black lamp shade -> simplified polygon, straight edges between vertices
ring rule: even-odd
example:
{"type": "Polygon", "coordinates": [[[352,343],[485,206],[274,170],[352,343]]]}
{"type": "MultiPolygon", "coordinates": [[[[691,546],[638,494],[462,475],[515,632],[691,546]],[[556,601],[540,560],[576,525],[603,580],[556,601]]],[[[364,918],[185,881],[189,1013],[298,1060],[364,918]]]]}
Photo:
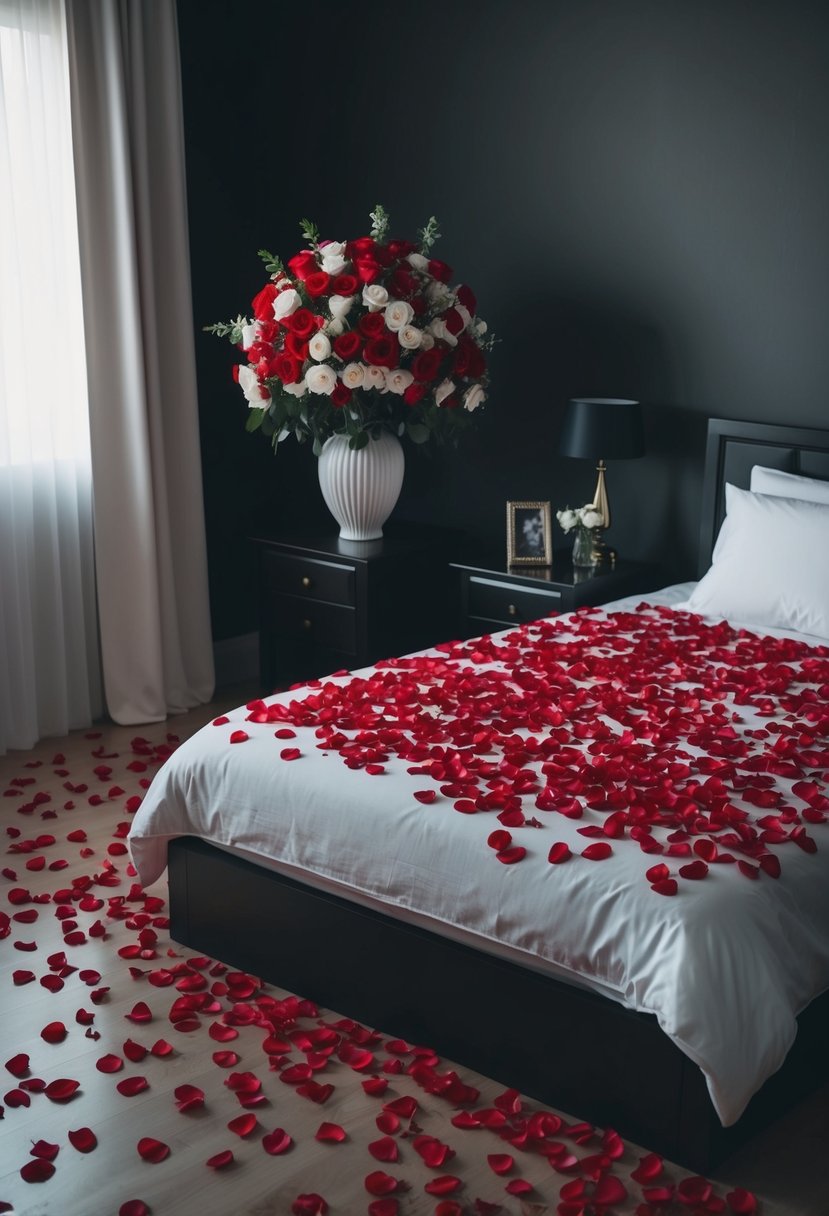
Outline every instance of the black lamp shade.
{"type": "Polygon", "coordinates": [[[582,398],[569,400],[560,437],[559,451],[564,456],[593,459],[623,459],[641,457],[644,453],[642,418],[639,402],[626,399],[602,398],[582,398]]]}

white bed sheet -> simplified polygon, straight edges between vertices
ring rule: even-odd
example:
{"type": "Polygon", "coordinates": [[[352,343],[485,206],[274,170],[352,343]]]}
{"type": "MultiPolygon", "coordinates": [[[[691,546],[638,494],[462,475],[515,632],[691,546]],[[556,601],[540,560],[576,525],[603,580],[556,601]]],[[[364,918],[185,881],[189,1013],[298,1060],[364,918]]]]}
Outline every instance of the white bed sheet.
{"type": "MultiPolygon", "coordinates": [[[[540,970],[595,989],[633,1009],[654,1014],[665,1033],[703,1070],[715,1110],[726,1127],[737,1120],[751,1097],[784,1060],[796,1033],[795,1015],[829,985],[829,825],[816,825],[817,855],[788,847],[780,879],[750,883],[731,866],[718,866],[705,882],[684,884],[681,898],[664,899],[653,893],[643,874],[656,860],[631,841],[614,842],[613,864],[550,866],[546,853],[553,839],[566,841],[575,854],[584,848],[583,823],[555,815],[554,830],[516,866],[501,866],[485,853],[478,817],[454,813],[447,798],[425,807],[412,797],[426,779],[407,774],[408,763],[392,756],[381,778],[345,767],[336,753],[319,752],[313,728],[295,727],[302,760],[281,762],[273,725],[249,724],[245,707],[238,708],[224,727],[209,725],[185,742],[160,770],[135,817],[128,842],[141,883],[148,886],[164,871],[168,840],[188,833],[298,878],[540,970]],[[243,745],[228,746],[229,733],[243,725],[250,737],[243,745]]],[[[632,608],[643,599],[669,606],[683,604],[694,584],[682,584],[645,597],[631,597],[606,607],[632,608]]],[[[746,729],[764,724],[742,706],[746,729]]],[[[296,699],[296,691],[267,700],[296,699]]]]}

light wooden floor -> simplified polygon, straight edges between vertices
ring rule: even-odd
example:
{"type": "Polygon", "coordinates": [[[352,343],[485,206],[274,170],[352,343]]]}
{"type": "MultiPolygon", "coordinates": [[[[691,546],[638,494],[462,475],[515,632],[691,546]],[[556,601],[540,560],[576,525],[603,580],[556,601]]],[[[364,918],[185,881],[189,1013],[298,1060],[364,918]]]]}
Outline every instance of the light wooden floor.
{"type": "MultiPolygon", "coordinates": [[[[132,728],[102,727],[94,740],[83,731],[0,759],[0,822],[3,846],[0,913],[36,908],[35,923],[14,922],[0,946],[0,1067],[4,1094],[19,1084],[3,1064],[21,1051],[30,1054],[32,1075],[48,1082],[64,1076],[81,1082],[77,1097],[63,1105],[33,1092],[29,1108],[6,1106],[0,1126],[0,1210],[35,1216],[114,1216],[126,1200],[143,1199],[153,1216],[259,1216],[288,1213],[298,1193],[319,1192],[335,1214],[365,1213],[371,1200],[363,1178],[376,1169],[405,1180],[411,1188],[399,1195],[401,1216],[435,1213],[439,1200],[424,1193],[423,1185],[438,1174],[456,1174],[465,1184],[456,1197],[464,1212],[475,1214],[475,1199],[501,1204],[503,1213],[555,1213],[561,1185],[572,1179],[555,1174],[543,1158],[511,1149],[491,1131],[462,1131],[450,1124],[453,1108],[421,1091],[409,1077],[392,1075],[385,1098],[367,1098],[360,1085],[361,1075],[337,1061],[317,1077],[336,1086],[324,1107],[303,1099],[269,1071],[259,1028],[241,1027],[236,1042],[216,1043],[204,1027],[190,1034],[177,1031],[167,1017],[176,989],[151,986],[146,975],[183,957],[160,928],[154,957],[124,960],[116,951],[137,941],[137,929],[106,917],[108,897],[131,893],[126,856],[108,854],[118,824],[129,823],[126,800],[151,773],[130,772],[131,742],[137,735],[157,745],[171,733],[182,739],[219,712],[246,699],[238,688],[205,708],[160,725],[132,728]],[[99,874],[106,858],[116,867],[118,886],[92,888],[105,902],[101,911],[78,914],[79,928],[87,930],[99,918],[105,925],[107,938],[90,937],[80,946],[66,947],[53,903],[15,905],[7,897],[15,886],[50,895],[82,874],[99,874]],[[454,1148],[456,1156],[441,1169],[431,1171],[412,1148],[411,1138],[398,1138],[400,1161],[385,1165],[368,1154],[367,1145],[382,1135],[375,1123],[383,1102],[406,1092],[417,1096],[419,1128],[454,1148]],[[228,1075],[211,1057],[225,1046],[240,1054],[236,1071],[253,1071],[269,1101],[254,1111],[261,1127],[248,1139],[239,1139],[226,1125],[243,1110],[224,1082],[228,1075]],[[53,994],[37,981],[50,974],[48,957],[63,949],[71,967],[98,970],[109,992],[98,1005],[76,971],[66,976],[63,989],[53,994]],[[168,1058],[149,1057],[112,1076],[95,1069],[104,1053],[120,1054],[126,1038],[149,1046],[163,1037],[176,1049],[168,1058]],[[25,1183],[19,1173],[38,1139],[59,1145],[55,1175],[44,1183],[25,1183]],[[186,1082],[205,1090],[205,1108],[188,1114],[177,1112],[172,1091],[186,1082]],[[135,1144],[143,1136],[154,1136],[172,1148],[167,1161],[153,1165],[140,1160],[135,1144]],[[261,1146],[262,1134],[280,1126],[290,1133],[295,1146],[282,1156],[269,1156],[261,1146]],[[96,1151],[81,1155],[67,1141],[68,1130],[91,1126],[99,1140],[96,1151]],[[341,1124],[348,1136],[342,1144],[322,1144],[313,1138],[322,1121],[341,1124]],[[114,1088],[119,1079],[145,1075],[150,1087],[135,1097],[124,1097],[114,1088]],[[487,1164],[487,1155],[508,1151],[516,1158],[514,1171],[501,1178],[487,1164]],[[233,1149],[236,1165],[219,1173],[205,1167],[205,1159],[225,1148],[233,1149]],[[50,1046],[40,1037],[42,1027],[61,1020],[69,1030],[64,1042],[50,1046]],[[523,1200],[505,1194],[505,1183],[520,1176],[536,1188],[523,1200]],[[134,1024],[124,1016],[142,999],[155,1015],[149,1025],[134,1024]],[[10,846],[54,834],[55,844],[35,844],[29,853],[9,853],[10,846]],[[93,1039],[75,1019],[79,1008],[94,1012],[93,1039]],[[18,969],[35,972],[35,981],[18,987],[12,979],[18,969]],[[19,813],[37,790],[50,795],[26,814],[19,813]],[[66,835],[82,827],[88,841],[69,843],[66,835]],[[44,856],[44,869],[27,870],[26,862],[44,856]],[[68,791],[63,783],[87,784],[87,791],[68,791]],[[93,770],[102,763],[113,770],[102,777],[93,770]],[[65,869],[48,869],[60,858],[70,863],[65,869]],[[103,797],[100,806],[88,804],[94,793],[103,797]],[[2,796],[17,787],[20,797],[2,796]],[[15,948],[34,942],[34,951],[15,948]]],[[[737,1185],[757,1191],[764,1216],[829,1216],[829,1088],[824,1088],[718,1171],[718,1195],[737,1185]]],[[[639,1157],[631,1148],[616,1169],[629,1188],[629,1200],[611,1210],[620,1216],[634,1213],[641,1195],[628,1176],[639,1157]]],[[[459,1067],[463,1079],[479,1087],[489,1104],[502,1087],[459,1067]]],[[[151,893],[166,896],[163,881],[151,893]]],[[[580,1155],[595,1151],[595,1146],[575,1150],[580,1155]]]]}

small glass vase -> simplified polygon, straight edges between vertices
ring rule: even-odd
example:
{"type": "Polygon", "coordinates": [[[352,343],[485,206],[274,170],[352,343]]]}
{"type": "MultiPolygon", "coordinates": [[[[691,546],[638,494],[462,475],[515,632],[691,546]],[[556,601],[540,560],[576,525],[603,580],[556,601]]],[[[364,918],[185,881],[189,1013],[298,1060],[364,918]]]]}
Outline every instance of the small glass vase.
{"type": "Polygon", "coordinates": [[[596,564],[596,556],[593,533],[591,529],[580,527],[576,527],[572,556],[572,565],[577,568],[590,568],[596,564]]]}

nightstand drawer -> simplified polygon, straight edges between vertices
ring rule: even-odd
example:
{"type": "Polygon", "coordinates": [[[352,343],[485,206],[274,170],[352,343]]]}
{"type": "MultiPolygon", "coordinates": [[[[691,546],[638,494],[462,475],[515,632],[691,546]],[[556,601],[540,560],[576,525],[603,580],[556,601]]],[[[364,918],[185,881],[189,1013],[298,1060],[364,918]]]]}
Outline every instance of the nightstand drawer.
{"type": "Polygon", "coordinates": [[[562,592],[550,587],[533,588],[502,582],[476,575],[470,575],[468,581],[468,593],[467,612],[469,616],[502,624],[506,626],[540,618],[562,608],[562,592]]]}
{"type": "Polygon", "coordinates": [[[336,604],[353,606],[355,602],[355,570],[353,566],[318,559],[266,551],[262,554],[264,586],[266,590],[336,604]]]}
{"type": "Polygon", "coordinates": [[[300,640],[313,645],[354,654],[357,649],[356,612],[351,607],[287,595],[273,595],[267,605],[265,627],[285,639],[300,640]]]}

